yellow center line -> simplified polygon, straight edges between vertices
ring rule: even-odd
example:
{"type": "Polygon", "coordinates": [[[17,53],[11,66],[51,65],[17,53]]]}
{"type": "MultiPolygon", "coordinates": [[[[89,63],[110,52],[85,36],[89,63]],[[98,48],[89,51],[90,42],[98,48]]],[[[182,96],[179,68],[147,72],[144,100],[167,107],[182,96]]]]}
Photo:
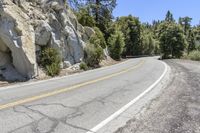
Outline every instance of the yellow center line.
{"type": "Polygon", "coordinates": [[[2,110],[8,108],[9,108],[23,104],[32,102],[38,100],[48,97],[56,95],[72,90],[85,86],[98,82],[104,80],[114,77],[127,72],[135,69],[139,67],[144,64],[145,61],[143,60],[141,61],[136,65],[135,66],[130,68],[124,69],[121,71],[105,76],[104,76],[100,78],[98,78],[94,80],[89,81],[75,85],[70,87],[57,90],[43,94],[37,95],[39,96],[34,96],[32,97],[19,100],[12,102],[6,104],[0,105],[0,110],[2,110]]]}

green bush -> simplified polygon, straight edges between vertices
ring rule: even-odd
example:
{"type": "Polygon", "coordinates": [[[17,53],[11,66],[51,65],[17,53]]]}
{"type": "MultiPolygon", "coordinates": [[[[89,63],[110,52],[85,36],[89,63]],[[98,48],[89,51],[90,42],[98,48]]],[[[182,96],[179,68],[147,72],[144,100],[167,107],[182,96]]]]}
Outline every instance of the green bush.
{"type": "Polygon", "coordinates": [[[95,34],[91,36],[89,42],[90,40],[90,43],[101,46],[104,50],[106,47],[106,43],[103,33],[98,29],[100,28],[94,27],[95,33],[95,34]]]}
{"type": "Polygon", "coordinates": [[[44,67],[46,71],[49,76],[54,76],[59,74],[60,72],[60,68],[61,58],[57,50],[53,48],[44,48],[42,51],[40,61],[40,65],[41,63],[42,67],[44,67]]]}
{"type": "Polygon", "coordinates": [[[80,8],[78,12],[75,13],[77,17],[79,23],[84,26],[94,27],[96,24],[95,19],[90,15],[89,10],[90,10],[89,7],[84,7],[86,8],[80,8]]]}
{"type": "Polygon", "coordinates": [[[80,65],[80,69],[85,71],[88,70],[88,67],[86,63],[85,62],[81,62],[80,65]]]}
{"type": "Polygon", "coordinates": [[[189,59],[197,61],[200,61],[200,51],[196,50],[191,52],[190,52],[188,56],[189,59]]]}
{"type": "Polygon", "coordinates": [[[60,72],[60,64],[54,63],[50,65],[48,65],[46,66],[46,70],[48,75],[50,76],[54,76],[59,74],[60,72]]]}
{"type": "Polygon", "coordinates": [[[88,65],[86,66],[93,67],[98,67],[100,63],[103,59],[104,55],[103,57],[103,50],[101,46],[94,44],[87,44],[86,48],[85,49],[85,59],[84,59],[86,64],[88,65]]]}
{"type": "Polygon", "coordinates": [[[110,55],[113,59],[118,60],[122,59],[121,58],[121,55],[123,51],[125,44],[124,40],[123,33],[117,30],[116,32],[111,35],[108,39],[108,44],[110,45],[108,45],[110,53],[110,55]]]}

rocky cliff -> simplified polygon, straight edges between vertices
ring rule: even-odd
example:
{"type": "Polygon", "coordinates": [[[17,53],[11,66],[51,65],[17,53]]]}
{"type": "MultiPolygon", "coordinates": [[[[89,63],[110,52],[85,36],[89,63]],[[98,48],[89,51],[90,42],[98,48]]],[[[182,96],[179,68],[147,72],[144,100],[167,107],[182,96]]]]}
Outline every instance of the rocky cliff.
{"type": "Polygon", "coordinates": [[[46,46],[56,48],[60,53],[62,57],[62,61],[69,66],[78,63],[83,59],[84,53],[83,48],[85,47],[86,43],[90,36],[94,33],[93,29],[88,27],[84,27],[78,23],[76,17],[66,4],[66,0],[0,0],[0,75],[2,75],[6,78],[13,80],[17,79],[19,75],[25,78],[31,78],[37,75],[37,61],[38,55],[41,51],[41,47],[46,46]]]}

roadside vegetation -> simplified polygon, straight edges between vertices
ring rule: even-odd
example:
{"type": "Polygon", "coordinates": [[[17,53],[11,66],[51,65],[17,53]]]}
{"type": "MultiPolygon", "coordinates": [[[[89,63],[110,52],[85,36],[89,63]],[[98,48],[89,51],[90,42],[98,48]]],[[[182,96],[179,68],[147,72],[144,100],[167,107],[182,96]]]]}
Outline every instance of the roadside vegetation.
{"type": "Polygon", "coordinates": [[[40,65],[44,68],[47,74],[47,75],[52,76],[60,75],[59,74],[61,69],[60,66],[61,62],[61,58],[58,51],[57,50],[53,48],[49,48],[45,47],[44,49],[43,47],[41,54],[39,64],[40,65]]]}
{"type": "Polygon", "coordinates": [[[183,58],[192,60],[196,61],[200,61],[200,51],[198,50],[193,50],[195,51],[191,51],[187,56],[186,54],[183,58]]]}
{"type": "Polygon", "coordinates": [[[144,23],[140,22],[139,18],[131,15],[115,18],[113,17],[112,13],[116,6],[116,0],[106,0],[102,1],[100,0],[94,1],[86,0],[82,1],[76,0],[69,0],[70,5],[76,14],[79,22],[84,26],[89,26],[95,28],[96,36],[91,36],[90,43],[94,45],[90,45],[87,47],[93,47],[85,49],[87,54],[85,61],[86,65],[95,66],[103,59],[101,55],[94,57],[97,58],[94,64],[89,64],[91,56],[89,55],[97,49],[101,54],[101,48],[103,49],[108,48],[111,57],[116,60],[120,60],[122,57],[131,56],[138,56],[145,55],[149,56],[154,55],[162,55],[162,59],[171,58],[185,58],[195,60],[199,60],[200,40],[200,26],[191,26],[192,18],[187,16],[183,17],[180,17],[178,21],[175,20],[172,13],[168,11],[164,20],[155,20],[151,23],[144,23]]]}
{"type": "MultiPolygon", "coordinates": [[[[104,49],[108,49],[110,56],[115,60],[120,60],[128,56],[139,56],[143,55],[148,56],[157,55],[161,55],[163,59],[170,58],[184,58],[200,61],[200,25],[195,26],[191,26],[191,22],[192,18],[188,17],[189,16],[179,18],[178,22],[173,18],[173,14],[169,11],[168,11],[164,20],[155,20],[151,23],[142,23],[139,18],[131,15],[115,18],[113,17],[112,13],[116,6],[116,0],[105,0],[103,1],[99,0],[95,1],[87,0],[79,1],[81,0],[69,0],[69,4],[75,13],[77,17],[80,24],[94,28],[96,34],[90,37],[89,41],[85,49],[85,57],[79,67],[83,70],[87,70],[91,68],[95,68],[99,67],[100,62],[105,58],[103,51],[104,49]]],[[[59,67],[60,60],[58,52],[51,48],[49,49],[44,49],[41,55],[41,64],[45,69],[48,75],[53,76],[59,74],[60,70],[60,65],[59,67]]]]}

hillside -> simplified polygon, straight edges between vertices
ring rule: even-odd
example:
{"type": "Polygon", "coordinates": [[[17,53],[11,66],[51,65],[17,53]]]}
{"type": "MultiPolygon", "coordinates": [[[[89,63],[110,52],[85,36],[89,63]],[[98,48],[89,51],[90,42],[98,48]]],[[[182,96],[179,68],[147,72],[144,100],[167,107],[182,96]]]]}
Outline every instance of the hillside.
{"type": "Polygon", "coordinates": [[[54,0],[50,1],[44,0],[2,0],[0,4],[0,69],[0,73],[6,80],[29,79],[38,76],[38,66],[37,61],[43,47],[51,47],[57,49],[61,55],[62,61],[61,68],[68,67],[76,63],[80,63],[84,56],[84,48],[90,36],[95,33],[93,29],[88,27],[84,27],[78,23],[77,19],[73,13],[67,5],[64,0],[54,0]]]}

